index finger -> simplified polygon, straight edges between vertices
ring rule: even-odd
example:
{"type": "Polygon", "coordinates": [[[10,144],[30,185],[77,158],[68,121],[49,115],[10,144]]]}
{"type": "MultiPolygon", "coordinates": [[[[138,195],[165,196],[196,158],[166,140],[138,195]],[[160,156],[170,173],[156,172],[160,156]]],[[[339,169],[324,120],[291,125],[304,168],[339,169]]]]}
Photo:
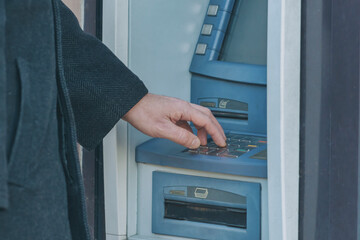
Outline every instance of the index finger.
{"type": "Polygon", "coordinates": [[[224,139],[226,139],[225,133],[224,132],[221,126],[217,120],[212,113],[210,109],[196,104],[191,104],[193,107],[201,111],[205,114],[208,115],[212,122],[214,122],[217,127],[222,131],[224,139]]]}
{"type": "Polygon", "coordinates": [[[208,114],[206,114],[198,109],[191,106],[190,110],[188,113],[183,115],[184,119],[183,120],[191,121],[198,129],[200,128],[204,128],[218,146],[225,147],[226,145],[226,139],[224,133],[224,132],[221,126],[216,124],[216,118],[212,119],[208,114]]]}

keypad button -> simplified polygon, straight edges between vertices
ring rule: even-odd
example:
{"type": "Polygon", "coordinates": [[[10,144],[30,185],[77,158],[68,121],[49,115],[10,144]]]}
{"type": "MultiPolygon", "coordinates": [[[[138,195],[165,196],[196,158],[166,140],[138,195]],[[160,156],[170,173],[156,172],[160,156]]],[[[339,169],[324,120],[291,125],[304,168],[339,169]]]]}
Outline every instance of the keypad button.
{"type": "Polygon", "coordinates": [[[209,155],[216,156],[218,156],[222,153],[226,151],[226,148],[222,148],[217,150],[216,150],[209,153],[209,155]]]}
{"type": "Polygon", "coordinates": [[[234,155],[227,153],[225,153],[218,156],[222,157],[233,158],[237,158],[238,156],[239,155],[234,155]]]}
{"type": "Polygon", "coordinates": [[[195,53],[198,55],[205,55],[207,46],[207,44],[202,43],[198,43],[196,48],[195,53]]]}
{"type": "Polygon", "coordinates": [[[199,154],[208,155],[209,154],[209,150],[208,149],[206,150],[199,150],[199,154]]]}
{"type": "Polygon", "coordinates": [[[253,148],[259,147],[256,145],[248,145],[248,147],[253,148]]]}
{"type": "Polygon", "coordinates": [[[238,148],[236,149],[235,150],[235,151],[244,153],[250,151],[248,149],[244,148],[238,148]]]}
{"type": "Polygon", "coordinates": [[[202,28],[201,33],[203,35],[209,35],[207,36],[211,35],[213,27],[213,25],[211,24],[204,24],[202,28]]]}
{"type": "Polygon", "coordinates": [[[208,16],[217,16],[218,11],[219,7],[218,5],[209,5],[207,13],[208,16]]]}

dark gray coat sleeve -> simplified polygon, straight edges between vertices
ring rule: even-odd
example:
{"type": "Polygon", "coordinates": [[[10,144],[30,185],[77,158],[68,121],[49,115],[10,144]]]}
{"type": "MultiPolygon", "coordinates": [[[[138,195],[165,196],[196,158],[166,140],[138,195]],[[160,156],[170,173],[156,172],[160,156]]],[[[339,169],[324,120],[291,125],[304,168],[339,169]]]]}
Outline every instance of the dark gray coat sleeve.
{"type": "Polygon", "coordinates": [[[6,123],[7,125],[6,106],[6,80],[5,82],[6,76],[6,70],[5,65],[6,61],[5,56],[5,24],[6,20],[5,15],[5,5],[3,1],[0,1],[0,210],[7,208],[9,203],[8,200],[7,169],[6,143],[7,135],[6,137],[7,132],[6,123]]]}
{"type": "Polygon", "coordinates": [[[94,148],[119,120],[123,116],[147,93],[147,89],[139,78],[134,74],[103,44],[98,40],[90,35],[83,32],[79,26],[77,19],[62,2],[60,6],[62,38],[63,59],[64,73],[70,97],[76,124],[78,142],[83,146],[88,149],[94,148]]]}

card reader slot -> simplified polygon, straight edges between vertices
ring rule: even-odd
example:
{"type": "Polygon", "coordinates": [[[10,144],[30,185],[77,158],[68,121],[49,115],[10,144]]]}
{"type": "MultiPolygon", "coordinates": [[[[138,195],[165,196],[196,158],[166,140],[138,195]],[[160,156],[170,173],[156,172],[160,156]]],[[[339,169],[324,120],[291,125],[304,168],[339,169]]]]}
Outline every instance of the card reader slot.
{"type": "Polygon", "coordinates": [[[247,210],[242,208],[237,208],[227,207],[215,205],[204,204],[167,199],[165,199],[164,204],[165,205],[164,218],[179,220],[205,223],[221,225],[238,228],[246,229],[247,210]]]}
{"type": "Polygon", "coordinates": [[[238,119],[243,120],[248,120],[248,114],[246,113],[227,112],[214,110],[211,110],[213,114],[215,117],[224,118],[238,119]]]}

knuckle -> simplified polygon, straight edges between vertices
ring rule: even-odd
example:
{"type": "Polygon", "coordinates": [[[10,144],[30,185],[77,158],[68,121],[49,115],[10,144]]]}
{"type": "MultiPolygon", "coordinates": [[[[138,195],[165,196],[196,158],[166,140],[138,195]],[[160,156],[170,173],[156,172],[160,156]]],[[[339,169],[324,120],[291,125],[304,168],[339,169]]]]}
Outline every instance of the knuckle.
{"type": "Polygon", "coordinates": [[[170,115],[170,119],[175,122],[177,122],[181,120],[181,117],[182,115],[180,111],[179,112],[177,108],[176,111],[172,112],[170,115]]]}
{"type": "Polygon", "coordinates": [[[212,113],[210,109],[209,108],[205,108],[204,110],[207,115],[212,115],[212,113]]]}
{"type": "Polygon", "coordinates": [[[176,99],[173,104],[174,104],[179,107],[182,107],[186,104],[188,103],[184,101],[179,99],[176,99]]]}
{"type": "Polygon", "coordinates": [[[191,108],[192,110],[192,107],[190,103],[186,102],[182,102],[181,105],[181,107],[183,110],[188,112],[191,108]]]}

